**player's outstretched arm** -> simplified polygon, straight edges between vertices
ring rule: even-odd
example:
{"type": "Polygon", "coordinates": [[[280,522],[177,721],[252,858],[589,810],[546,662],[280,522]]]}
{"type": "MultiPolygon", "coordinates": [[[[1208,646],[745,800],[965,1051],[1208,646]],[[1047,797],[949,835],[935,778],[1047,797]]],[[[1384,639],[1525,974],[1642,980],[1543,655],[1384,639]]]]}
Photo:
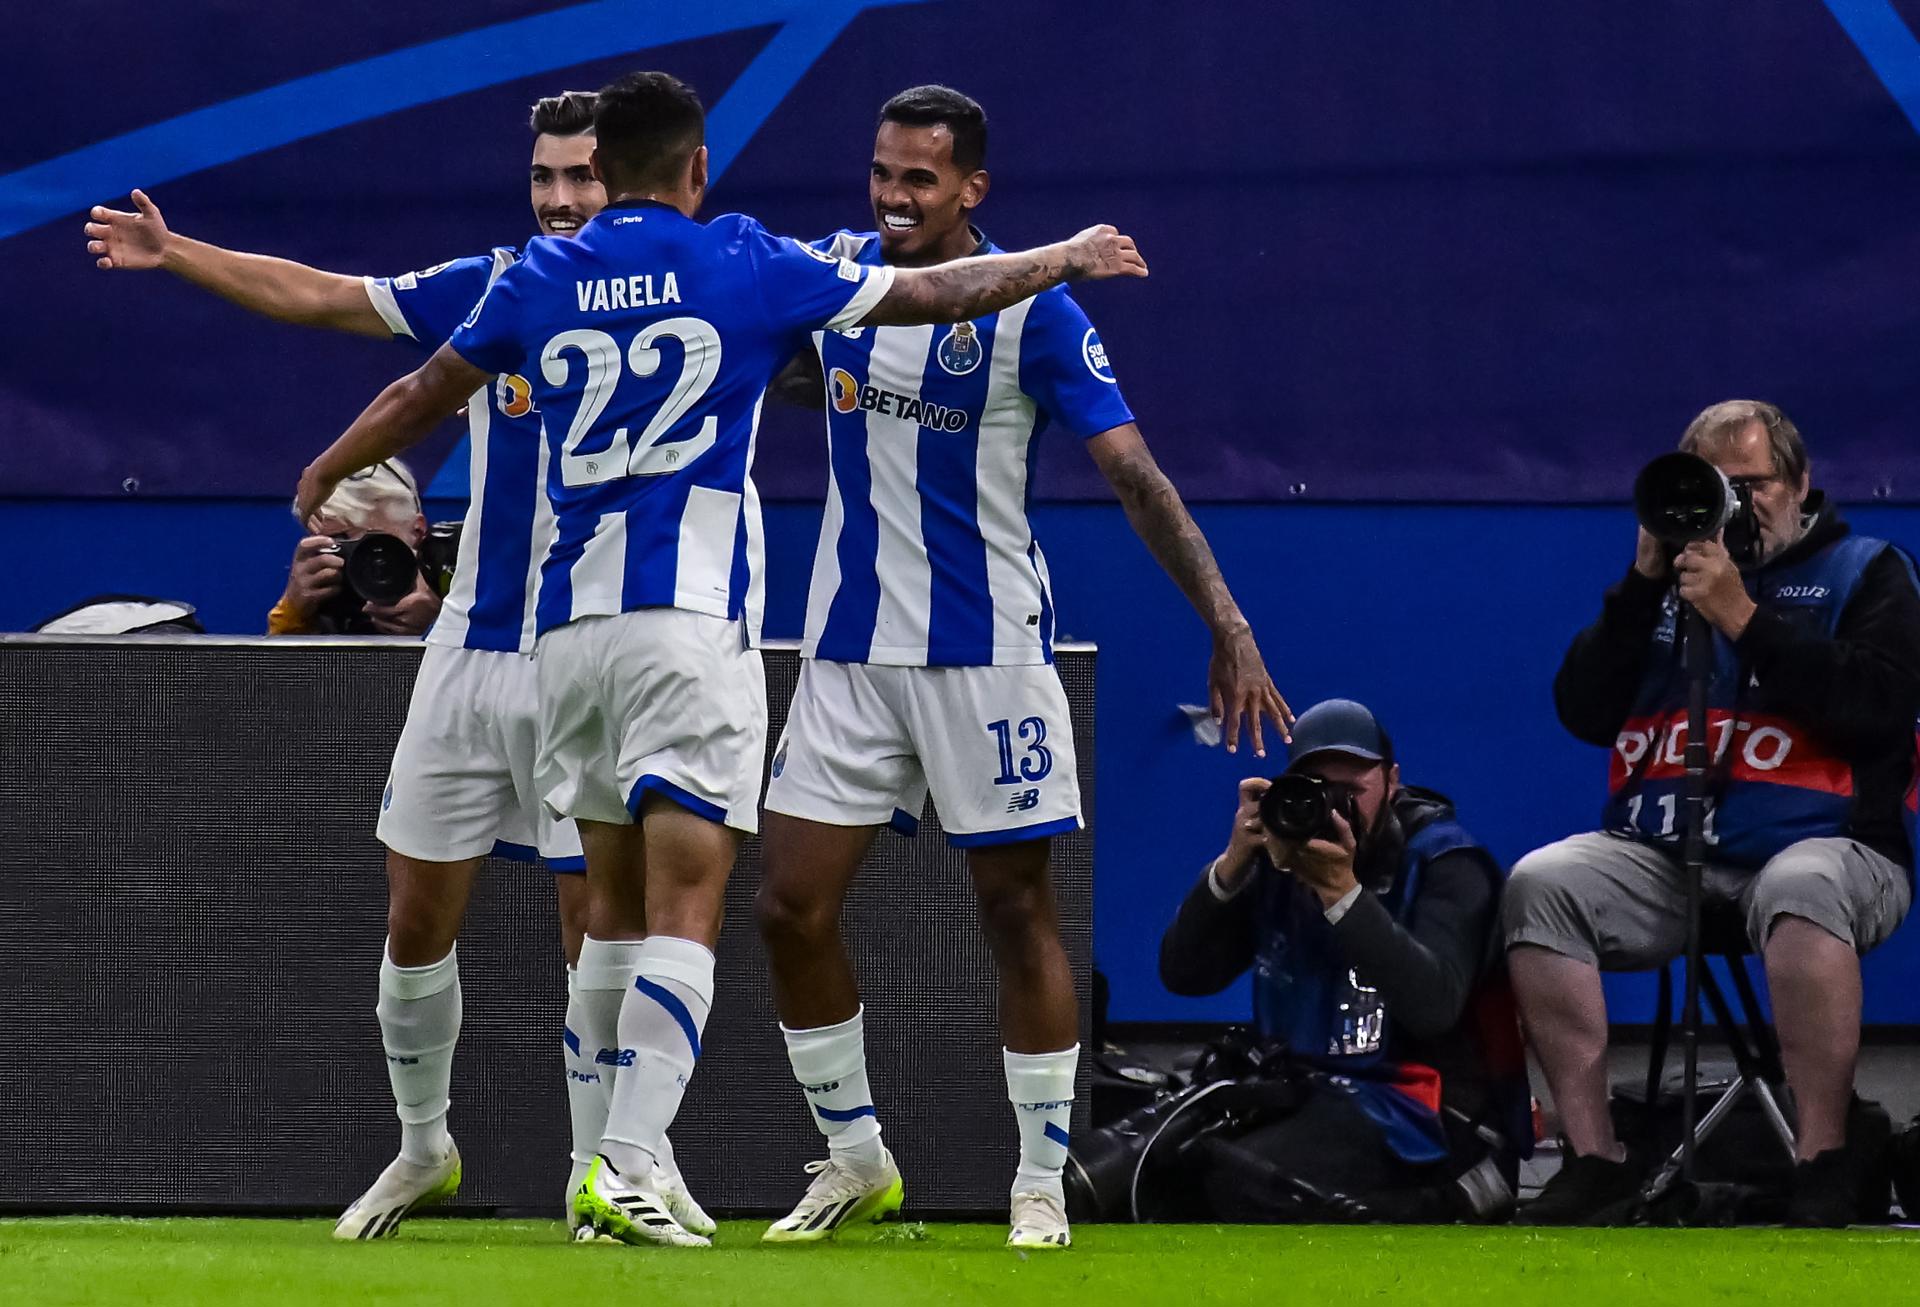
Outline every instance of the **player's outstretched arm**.
{"type": "Polygon", "coordinates": [[[1205,621],[1213,639],[1209,684],[1212,714],[1221,725],[1229,752],[1236,752],[1243,721],[1249,731],[1257,755],[1265,755],[1261,715],[1273,721],[1283,740],[1289,739],[1293,714],[1271,679],[1247,621],[1226,584],[1208,542],[1186,508],[1176,488],[1157,465],[1136,424],[1127,423],[1088,439],[1087,449],[1120,500],[1137,535],[1205,621]]]}
{"type": "Polygon", "coordinates": [[[439,422],[456,413],[476,390],[490,382],[493,376],[460,357],[450,346],[442,345],[420,368],[390,384],[331,446],[302,472],[293,509],[300,522],[307,523],[345,477],[403,453],[427,436],[439,422]]]}
{"type": "Polygon", "coordinates": [[[966,321],[1000,311],[1027,298],[1067,282],[1148,275],[1148,268],[1132,239],[1105,225],[1088,228],[1069,240],[1021,252],[974,256],[927,268],[897,268],[891,286],[859,325],[916,325],[966,321]]]}
{"type": "Polygon", "coordinates": [[[323,271],[285,259],[229,250],[179,235],[168,228],[160,210],[142,190],[132,191],[135,213],[95,206],[85,227],[89,250],[100,268],[134,270],[162,268],[241,307],[274,320],[385,339],[393,333],[374,307],[360,278],[323,271]]]}

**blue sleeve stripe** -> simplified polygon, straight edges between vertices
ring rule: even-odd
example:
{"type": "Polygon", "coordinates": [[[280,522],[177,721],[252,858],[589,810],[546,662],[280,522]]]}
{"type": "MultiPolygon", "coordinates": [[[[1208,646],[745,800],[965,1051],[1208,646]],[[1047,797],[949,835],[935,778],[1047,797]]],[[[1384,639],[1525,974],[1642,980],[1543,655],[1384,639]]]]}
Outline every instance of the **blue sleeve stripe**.
{"type": "Polygon", "coordinates": [[[687,1038],[693,1056],[697,1061],[701,1053],[700,1034],[690,1012],[677,996],[667,989],[648,980],[643,976],[635,976],[635,987],[639,992],[658,1003],[678,1024],[687,1038]]]}

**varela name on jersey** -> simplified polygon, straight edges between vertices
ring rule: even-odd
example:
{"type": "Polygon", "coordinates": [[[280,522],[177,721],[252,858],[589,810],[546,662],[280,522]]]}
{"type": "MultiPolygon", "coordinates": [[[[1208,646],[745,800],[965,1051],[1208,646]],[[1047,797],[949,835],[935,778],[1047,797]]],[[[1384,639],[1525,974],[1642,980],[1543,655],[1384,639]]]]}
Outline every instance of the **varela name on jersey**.
{"type": "Polygon", "coordinates": [[[756,640],[763,601],[761,514],[750,470],[765,389],[815,330],[847,328],[863,319],[891,285],[892,268],[865,266],[769,233],[752,219],[733,213],[702,224],[663,203],[634,199],[612,203],[570,238],[535,238],[521,260],[501,273],[449,343],[464,359],[489,372],[527,376],[543,420],[546,490],[556,520],[534,610],[539,634],[581,619],[652,607],[673,607],[743,622],[743,638],[756,640]]]}
{"type": "MultiPolygon", "coordinates": [[[[827,329],[813,335],[826,385],[830,472],[827,504],[808,598],[803,656],[833,661],[897,665],[1022,665],[1052,662],[1054,613],[1044,556],[1033,536],[1027,510],[1039,435],[1049,420],[1086,439],[1133,421],[1094,328],[1065,288],[1056,288],[992,315],[951,326],[827,329]]],[[[861,267],[883,267],[877,235],[842,232],[815,245],[823,255],[861,267]]],[[[984,239],[977,253],[997,252],[984,239]]]]}
{"type": "Polygon", "coordinates": [[[632,308],[681,303],[676,274],[668,270],[660,279],[659,292],[655,294],[655,277],[651,274],[631,274],[626,277],[577,282],[575,286],[579,312],[603,312],[632,308]]]}

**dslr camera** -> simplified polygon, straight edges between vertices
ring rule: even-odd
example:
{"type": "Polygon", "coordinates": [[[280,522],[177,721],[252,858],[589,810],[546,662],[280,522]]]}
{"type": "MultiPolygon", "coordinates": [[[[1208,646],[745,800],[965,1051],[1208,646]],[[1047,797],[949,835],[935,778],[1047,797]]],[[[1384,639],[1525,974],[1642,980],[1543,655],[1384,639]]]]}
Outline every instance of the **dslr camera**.
{"type": "Polygon", "coordinates": [[[1746,567],[1759,561],[1761,540],[1750,486],[1730,481],[1717,467],[1697,455],[1676,451],[1654,459],[1636,477],[1633,493],[1634,508],[1640,525],[1661,544],[1676,552],[1691,543],[1720,537],[1736,565],[1746,567]]]}
{"type": "Polygon", "coordinates": [[[433,524],[418,553],[397,536],[374,531],[357,538],[333,537],[335,543],[324,551],[343,558],[342,589],[315,614],[321,629],[336,633],[367,634],[373,629],[362,611],[367,604],[392,605],[413,591],[418,579],[424,575],[433,590],[444,597],[450,587],[457,559],[462,524],[456,521],[433,524]]]}
{"type": "Polygon", "coordinates": [[[1290,842],[1303,843],[1316,839],[1338,839],[1332,816],[1337,811],[1357,837],[1361,827],[1354,786],[1308,773],[1288,772],[1274,778],[1260,800],[1259,815],[1264,828],[1276,837],[1290,842]]]}

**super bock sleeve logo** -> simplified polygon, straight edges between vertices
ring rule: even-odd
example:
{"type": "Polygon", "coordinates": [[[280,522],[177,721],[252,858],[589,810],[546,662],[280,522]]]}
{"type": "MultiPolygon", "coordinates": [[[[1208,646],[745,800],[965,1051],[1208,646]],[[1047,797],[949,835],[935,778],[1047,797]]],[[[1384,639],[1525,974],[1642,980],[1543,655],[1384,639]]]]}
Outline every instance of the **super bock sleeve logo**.
{"type": "Polygon", "coordinates": [[[1106,351],[1094,328],[1089,327],[1085,333],[1081,347],[1083,359],[1089,371],[1097,378],[1109,384],[1118,384],[1111,370],[1106,351]]]}

